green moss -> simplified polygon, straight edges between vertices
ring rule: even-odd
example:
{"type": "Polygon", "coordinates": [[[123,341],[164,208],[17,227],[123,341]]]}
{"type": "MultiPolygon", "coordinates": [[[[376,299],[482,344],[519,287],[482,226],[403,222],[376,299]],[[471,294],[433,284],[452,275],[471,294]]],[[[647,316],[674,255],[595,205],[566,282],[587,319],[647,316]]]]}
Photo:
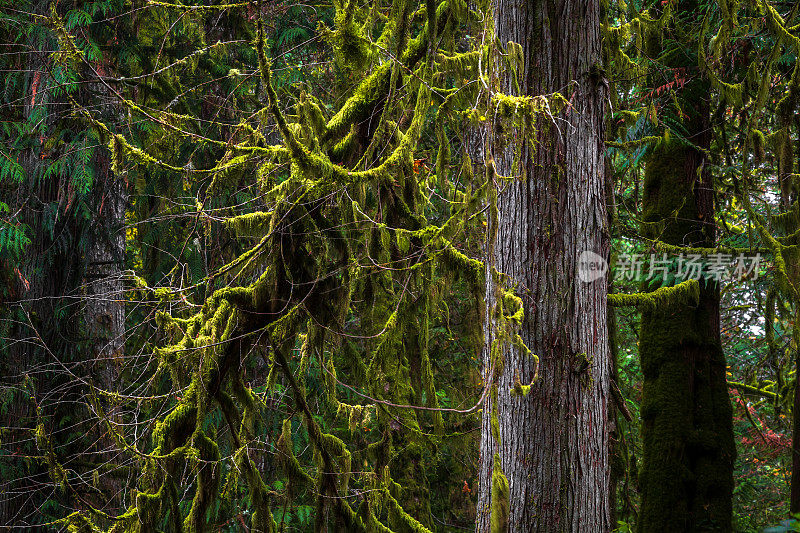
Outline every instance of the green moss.
{"type": "Polygon", "coordinates": [[[184,521],[184,527],[187,531],[194,532],[206,531],[208,526],[214,522],[211,506],[217,496],[219,481],[220,466],[216,463],[220,461],[220,452],[217,443],[199,430],[193,438],[193,444],[197,450],[197,460],[193,461],[193,467],[197,477],[197,488],[188,515],[184,521]],[[207,518],[212,515],[212,520],[207,518]]]}
{"type": "Polygon", "coordinates": [[[655,147],[645,167],[645,175],[642,216],[646,236],[671,244],[691,246],[705,240],[704,226],[698,218],[694,187],[694,176],[686,174],[684,170],[685,161],[692,155],[693,148],[666,134],[661,142],[655,147]]]}
{"type": "Polygon", "coordinates": [[[334,18],[335,29],[331,31],[324,31],[323,35],[325,39],[333,48],[335,52],[334,56],[338,67],[344,71],[346,76],[351,76],[361,71],[367,64],[371,55],[369,44],[364,36],[362,27],[355,18],[357,4],[356,0],[341,0],[334,3],[336,10],[334,18]]]}
{"type": "Polygon", "coordinates": [[[645,309],[652,311],[659,308],[666,308],[672,306],[695,306],[699,303],[700,295],[700,286],[697,280],[690,279],[677,284],[679,285],[661,287],[651,292],[645,292],[634,294],[608,294],[608,304],[615,307],[640,306],[645,309]]]}
{"type": "Polygon", "coordinates": [[[49,435],[45,427],[41,412],[37,408],[37,420],[35,434],[36,445],[39,450],[44,456],[50,477],[62,493],[66,493],[69,487],[67,475],[65,470],[55,455],[49,435]]]}
{"type": "Polygon", "coordinates": [[[313,478],[303,469],[293,451],[292,426],[290,419],[285,419],[283,423],[281,435],[276,444],[280,452],[279,461],[288,480],[291,490],[296,492],[302,490],[307,486],[313,486],[314,482],[313,478]]]}
{"type": "Polygon", "coordinates": [[[161,455],[170,453],[183,444],[183,443],[194,430],[192,424],[196,422],[197,413],[195,404],[197,392],[197,386],[193,383],[180,402],[162,421],[157,423],[153,432],[154,454],[161,455]]]}
{"type": "Polygon", "coordinates": [[[479,290],[481,294],[484,289],[485,268],[484,263],[478,260],[470,258],[456,249],[448,242],[442,250],[440,264],[447,269],[465,276],[475,290],[479,290]]]}
{"type": "Polygon", "coordinates": [[[501,468],[500,456],[496,453],[494,457],[494,462],[491,480],[491,499],[490,522],[490,533],[504,533],[509,531],[509,510],[510,506],[509,497],[509,483],[501,468]]]}
{"type": "Polygon", "coordinates": [[[663,136],[646,136],[632,141],[620,142],[606,141],[606,146],[608,147],[622,149],[633,149],[648,145],[659,143],[663,140],[663,136]]]}
{"type": "Polygon", "coordinates": [[[756,159],[757,164],[759,164],[765,159],[766,155],[765,149],[767,142],[764,135],[761,131],[757,129],[753,129],[751,132],[751,142],[756,159]]]}
{"type": "MultiPolygon", "coordinates": [[[[389,491],[386,491],[387,499],[389,503],[389,517],[391,522],[397,525],[394,530],[412,533],[432,533],[432,530],[426,527],[407,512],[405,510],[392,495],[389,491]]],[[[396,491],[400,491],[400,485],[391,482],[396,491]]]]}
{"type": "Polygon", "coordinates": [[[800,227],[800,202],[794,202],[788,211],[772,216],[771,220],[776,227],[784,231],[796,231],[796,228],[800,227]]]}
{"type": "Polygon", "coordinates": [[[503,292],[502,300],[504,309],[503,310],[506,314],[506,318],[518,326],[520,326],[524,319],[524,308],[522,299],[512,291],[508,290],[503,292]]]}
{"type": "Polygon", "coordinates": [[[158,491],[153,493],[139,492],[136,496],[136,504],[138,520],[138,526],[137,531],[144,533],[151,531],[155,531],[161,518],[161,514],[162,498],[164,490],[164,485],[162,484],[158,491]]]}

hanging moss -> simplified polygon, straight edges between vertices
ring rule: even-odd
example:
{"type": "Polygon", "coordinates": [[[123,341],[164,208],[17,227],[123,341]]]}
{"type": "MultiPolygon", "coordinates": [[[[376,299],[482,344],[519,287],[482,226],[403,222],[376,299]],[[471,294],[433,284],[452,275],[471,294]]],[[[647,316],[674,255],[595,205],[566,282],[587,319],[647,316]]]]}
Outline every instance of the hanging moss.
{"type": "Polygon", "coordinates": [[[497,452],[494,457],[494,462],[493,471],[491,479],[491,495],[492,495],[490,515],[490,529],[491,533],[504,533],[509,531],[509,486],[507,478],[502,471],[500,458],[497,452]]]}
{"type": "MultiPolygon", "coordinates": [[[[268,106],[240,120],[203,120],[203,128],[230,128],[222,139],[199,129],[196,117],[156,102],[125,99],[121,105],[137,120],[160,125],[141,142],[81,111],[112,151],[113,169],[157,169],[180,175],[187,183],[195,177],[211,178],[193,206],[173,207],[169,214],[191,217],[202,238],[224,243],[212,264],[226,263],[192,286],[150,288],[145,280],[134,280],[146,305],[157,308],[158,344],[152,351],[158,369],[147,404],[160,406],[150,439],[132,438],[124,424],[106,423],[119,447],[143,465],[135,497],[114,526],[115,530],[157,531],[166,517],[169,530],[207,531],[244,496],[250,515],[242,518],[251,531],[276,531],[277,507],[313,504],[317,531],[433,531],[427,470],[449,422],[440,411],[433,339],[445,305],[446,287],[461,277],[479,308],[486,276],[485,264],[469,256],[485,194],[484,174],[473,172],[469,158],[454,151],[453,132],[461,131],[463,112],[474,104],[477,58],[492,56],[491,46],[456,54],[455,28],[468,21],[478,24],[487,19],[460,0],[427,3],[422,9],[405,1],[392,4],[388,17],[377,2],[368,7],[352,0],[335,3],[334,29],[326,34],[341,71],[353,81],[330,107],[313,98],[311,88],[280,88],[267,55],[264,23],[259,20],[254,54],[268,106]],[[254,212],[234,216],[218,202],[230,189],[240,193],[252,175],[261,194],[254,212]],[[285,399],[296,409],[281,425],[276,439],[268,438],[275,399],[285,399]],[[178,138],[191,142],[197,158],[187,162],[169,146],[178,138]],[[280,145],[266,146],[273,125],[281,135],[280,145]],[[420,153],[430,160],[436,151],[435,174],[420,162],[420,153]],[[308,452],[294,454],[296,440],[307,438],[308,452]],[[437,147],[429,150],[428,128],[436,128],[437,147]],[[324,396],[314,386],[318,371],[324,383],[324,396]],[[283,476],[289,481],[284,491],[272,482],[283,476]],[[429,196],[437,186],[444,202],[429,196]],[[354,399],[353,392],[377,400],[354,399]],[[263,368],[252,362],[261,353],[263,368]],[[287,93],[297,100],[285,106],[287,93]]],[[[498,94],[477,113],[498,113],[531,136],[547,114],[566,104],[562,96],[522,100],[498,94]]],[[[160,4],[158,10],[148,11],[145,44],[155,46],[170,29],[171,19],[149,20],[158,13],[181,8],[187,33],[202,32],[202,12],[219,7],[160,4]]],[[[504,344],[524,349],[517,331],[524,315],[521,299],[508,290],[497,309],[502,340],[493,351],[499,368],[504,344]]],[[[174,66],[194,72],[203,53],[188,53],[153,82],[167,92],[179,94],[174,66]]],[[[521,47],[509,42],[502,51],[506,67],[523,72],[521,47]]],[[[253,65],[224,64],[225,82],[245,82],[253,65]]],[[[121,394],[108,393],[121,402],[132,401],[121,394]]],[[[231,110],[243,102],[233,94],[231,110]]],[[[478,325],[466,332],[479,336],[478,325]]]]}
{"type": "Polygon", "coordinates": [[[60,491],[66,492],[68,489],[68,482],[66,472],[63,467],[57,459],[53,449],[51,441],[45,427],[41,412],[37,412],[37,421],[35,433],[36,445],[40,452],[43,453],[48,469],[48,473],[60,491]]]}
{"type": "Polygon", "coordinates": [[[205,531],[209,525],[208,517],[211,505],[216,497],[219,483],[219,467],[217,463],[220,459],[220,453],[218,444],[199,430],[193,437],[193,446],[198,450],[197,457],[192,465],[197,473],[197,488],[188,515],[184,521],[184,527],[187,531],[198,532],[205,531]]]}
{"type": "Polygon", "coordinates": [[[269,231],[269,225],[273,218],[273,214],[269,212],[255,212],[230,218],[225,221],[226,226],[236,232],[237,235],[243,237],[262,237],[269,231]]]}

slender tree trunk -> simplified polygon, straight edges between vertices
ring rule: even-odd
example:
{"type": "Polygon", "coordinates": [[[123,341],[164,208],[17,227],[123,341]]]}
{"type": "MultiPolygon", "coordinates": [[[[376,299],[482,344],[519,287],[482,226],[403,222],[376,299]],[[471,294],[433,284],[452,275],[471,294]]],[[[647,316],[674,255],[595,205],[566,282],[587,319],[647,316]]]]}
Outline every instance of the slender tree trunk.
{"type": "MultiPolygon", "coordinates": [[[[627,449],[625,441],[625,428],[620,418],[620,414],[628,424],[633,420],[620,390],[618,348],[618,324],[615,310],[610,304],[607,308],[607,324],[609,335],[609,353],[611,369],[610,384],[612,401],[608,408],[610,471],[610,491],[611,497],[610,508],[610,521],[613,526],[617,524],[618,518],[617,498],[620,481],[627,480],[628,474],[626,466],[627,460],[627,449]]],[[[617,236],[613,231],[617,221],[617,216],[614,195],[614,171],[610,158],[604,157],[605,173],[606,201],[608,216],[608,227],[612,230],[611,234],[612,238],[617,236]]],[[[612,272],[609,268],[608,274],[608,293],[614,293],[612,272]]],[[[625,488],[623,485],[622,495],[619,501],[623,502],[623,510],[627,510],[625,488]]],[[[610,250],[605,260],[610,264],[611,260],[610,250]]],[[[623,514],[627,519],[627,512],[623,514]]]]}
{"type": "MultiPolygon", "coordinates": [[[[125,176],[112,171],[108,151],[102,150],[95,158],[98,179],[93,188],[93,211],[95,215],[89,234],[89,245],[85,255],[86,267],[83,285],[83,314],[88,340],[87,358],[92,362],[86,366],[101,387],[110,391],[117,391],[125,347],[125,306],[126,296],[124,292],[125,212],[127,205],[127,194],[125,176]]],[[[99,504],[115,511],[122,511],[123,507],[120,498],[124,493],[124,478],[112,469],[100,477],[98,488],[103,491],[99,504]]],[[[118,453],[116,442],[104,431],[101,423],[96,428],[104,434],[97,442],[101,452],[95,457],[95,461],[113,464],[118,453]]],[[[116,423],[123,423],[119,410],[119,404],[113,401],[105,401],[104,409],[107,416],[116,423]]]]}
{"type": "MultiPolygon", "coordinates": [[[[793,420],[792,455],[792,468],[790,498],[790,513],[800,513],[800,387],[795,377],[795,389],[792,414],[793,420]]],[[[800,287],[800,253],[797,249],[791,250],[785,248],[783,255],[786,266],[786,273],[792,283],[795,287],[800,287]]],[[[794,300],[793,305],[795,318],[792,334],[794,344],[795,376],[800,375],[800,301],[794,300]]],[[[782,203],[798,209],[798,198],[792,198],[789,194],[783,194],[782,203]]],[[[797,232],[798,228],[795,223],[784,229],[787,235],[797,232]]],[[[793,172],[793,166],[789,168],[789,172],[793,172]]]]}
{"type": "MultiPolygon", "coordinates": [[[[541,119],[538,146],[523,150],[524,177],[508,183],[497,196],[498,223],[487,261],[487,306],[485,379],[490,380],[491,312],[496,293],[491,268],[507,274],[524,304],[525,316],[520,333],[530,350],[540,358],[539,376],[526,396],[511,393],[516,379],[528,384],[535,375],[535,360],[514,347],[504,347],[497,386],[496,411],[499,428],[499,442],[492,436],[492,409],[488,404],[483,413],[477,531],[572,532],[606,532],[611,530],[608,415],[610,365],[606,316],[607,281],[604,275],[588,283],[577,278],[579,257],[586,250],[605,258],[609,244],[605,204],[603,152],[603,110],[606,92],[600,64],[599,2],[595,1],[557,0],[518,2],[499,0],[495,5],[495,25],[498,42],[518,41],[522,46],[525,63],[521,88],[523,94],[536,95],[560,91],[571,103],[550,126],[541,119]],[[508,483],[507,502],[502,480],[493,471],[496,455],[508,483]]],[[[520,141],[495,130],[491,148],[499,174],[511,175],[515,146],[520,141]]],[[[506,76],[503,89],[511,93],[512,82],[506,76]]]]}

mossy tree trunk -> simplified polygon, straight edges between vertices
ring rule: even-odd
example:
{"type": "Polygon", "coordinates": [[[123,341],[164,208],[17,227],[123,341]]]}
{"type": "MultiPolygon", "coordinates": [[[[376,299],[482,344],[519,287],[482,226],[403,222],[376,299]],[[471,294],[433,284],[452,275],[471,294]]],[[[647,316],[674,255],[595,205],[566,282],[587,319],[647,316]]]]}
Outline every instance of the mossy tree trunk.
{"type": "MultiPolygon", "coordinates": [[[[577,279],[579,255],[587,249],[605,258],[609,244],[604,191],[603,120],[606,89],[600,68],[600,7],[597,1],[556,0],[519,2],[500,0],[495,5],[495,30],[499,42],[520,42],[525,63],[519,88],[523,94],[536,95],[562,92],[571,103],[554,122],[544,118],[540,121],[537,146],[523,149],[523,177],[503,184],[497,196],[498,219],[488,249],[486,340],[484,363],[486,381],[496,372],[496,402],[487,402],[484,412],[476,531],[553,532],[567,531],[610,532],[609,425],[608,421],[610,364],[606,318],[607,277],[601,276],[589,284],[577,279]],[[524,304],[525,316],[519,335],[539,360],[539,376],[526,395],[512,392],[515,382],[531,383],[536,371],[535,358],[514,347],[504,347],[499,368],[491,368],[492,314],[496,288],[491,269],[507,274],[524,304]],[[499,425],[499,440],[492,435],[493,403],[499,425]]],[[[521,140],[495,126],[490,149],[500,175],[515,174],[514,155],[521,140]]],[[[514,95],[516,85],[505,73],[500,89],[514,95]]]]}
{"type": "MultiPolygon", "coordinates": [[[[639,530],[645,533],[671,531],[730,531],[732,515],[732,470],[736,452],[732,433],[732,413],[726,378],[726,363],[720,340],[720,285],[712,280],[701,281],[699,304],[695,306],[676,303],[642,313],[640,343],[641,364],[644,377],[641,408],[643,448],[643,464],[640,475],[641,499],[639,530]]],[[[703,151],[710,147],[709,85],[695,70],[678,96],[684,117],[682,124],[687,137],[666,136],[649,157],[645,171],[643,206],[643,232],[646,237],[677,246],[711,247],[715,241],[715,223],[712,180],[703,151]]],[[[681,51],[665,61],[670,66],[696,70],[696,62],[681,51]]],[[[680,113],[676,108],[662,112],[680,113]]]]}
{"type": "MultiPolygon", "coordinates": [[[[796,380],[793,404],[792,468],[790,491],[790,513],[800,513],[800,388],[796,380]]],[[[785,154],[786,160],[781,162],[779,179],[781,184],[781,208],[785,211],[798,210],[798,191],[790,186],[791,175],[795,172],[795,146],[788,134],[784,137],[785,147],[780,154],[785,154]]],[[[788,131],[793,120],[796,127],[800,132],[800,121],[796,114],[799,87],[790,84],[787,97],[781,100],[780,119],[788,131]]],[[[787,247],[783,249],[783,257],[786,267],[786,275],[795,289],[800,288],[800,249],[787,247]]],[[[793,304],[794,316],[793,341],[795,368],[795,376],[800,375],[800,302],[795,300],[793,304]]],[[[797,217],[788,217],[788,222],[784,228],[785,235],[792,235],[800,229],[797,217]]]]}

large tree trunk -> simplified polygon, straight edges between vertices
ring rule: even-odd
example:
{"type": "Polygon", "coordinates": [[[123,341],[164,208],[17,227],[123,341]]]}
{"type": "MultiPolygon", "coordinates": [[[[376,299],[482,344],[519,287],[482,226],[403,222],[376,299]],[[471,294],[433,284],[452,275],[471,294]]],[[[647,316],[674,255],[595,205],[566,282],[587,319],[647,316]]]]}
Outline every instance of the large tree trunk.
{"type": "MultiPolygon", "coordinates": [[[[489,243],[485,364],[486,379],[490,381],[491,307],[495,301],[492,267],[509,275],[524,303],[526,316],[519,333],[532,352],[540,357],[539,376],[527,396],[511,393],[515,381],[530,382],[535,372],[535,360],[513,347],[503,347],[503,363],[497,384],[496,412],[499,423],[499,442],[492,436],[492,409],[488,404],[483,413],[477,531],[604,532],[611,530],[608,415],[610,362],[606,318],[607,279],[603,274],[589,283],[577,278],[580,253],[589,250],[604,259],[609,245],[604,195],[603,118],[606,91],[600,67],[599,3],[595,1],[559,0],[519,2],[497,1],[495,24],[498,42],[516,41],[522,45],[525,64],[521,88],[523,94],[536,95],[562,91],[572,104],[548,127],[542,119],[538,145],[524,150],[524,176],[499,191],[496,239],[489,243]],[[508,481],[507,502],[499,475],[495,474],[495,491],[492,482],[495,454],[508,481]],[[507,519],[501,510],[508,504],[507,519]]],[[[495,130],[492,149],[499,174],[511,175],[515,139],[505,139],[495,130]]],[[[506,77],[503,89],[511,93],[512,82],[506,77]]]]}
{"type": "MultiPolygon", "coordinates": [[[[641,365],[644,377],[641,408],[643,448],[643,465],[640,476],[641,502],[639,529],[642,533],[672,531],[731,531],[732,468],[736,452],[733,438],[731,405],[726,382],[726,364],[720,341],[719,285],[713,281],[701,281],[700,298],[697,306],[675,303],[642,313],[640,344],[641,365]]],[[[715,241],[713,182],[702,152],[693,146],[708,149],[711,140],[709,120],[708,83],[698,77],[684,86],[680,96],[686,117],[682,125],[689,134],[686,140],[666,136],[653,151],[646,164],[643,205],[643,232],[647,237],[678,246],[710,247],[715,241]]],[[[691,64],[673,64],[674,67],[690,68],[691,64]]]]}

